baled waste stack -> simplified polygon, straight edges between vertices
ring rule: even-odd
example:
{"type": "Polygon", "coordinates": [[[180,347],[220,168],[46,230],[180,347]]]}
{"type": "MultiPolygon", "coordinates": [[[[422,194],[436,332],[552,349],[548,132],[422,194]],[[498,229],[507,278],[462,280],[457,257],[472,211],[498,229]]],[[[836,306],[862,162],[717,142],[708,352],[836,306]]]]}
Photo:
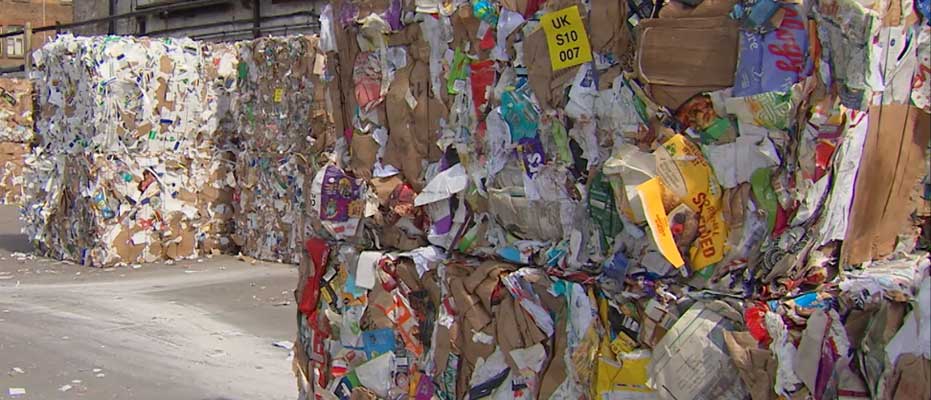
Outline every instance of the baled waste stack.
{"type": "Polygon", "coordinates": [[[928,398],[931,379],[931,279],[928,272],[927,189],[919,183],[928,164],[929,2],[774,1],[704,1],[660,4],[611,1],[445,1],[333,1],[321,14],[320,49],[326,52],[326,79],[339,88],[328,93],[339,136],[323,155],[308,192],[310,226],[297,292],[299,329],[293,364],[306,399],[621,398],[627,399],[928,398]]]}
{"type": "Polygon", "coordinates": [[[33,92],[31,82],[25,79],[5,78],[0,78],[0,204],[19,204],[22,194],[22,179],[25,156],[28,152],[28,145],[33,135],[33,92]]]}
{"type": "Polygon", "coordinates": [[[237,155],[236,221],[236,243],[242,247],[243,254],[265,260],[293,263],[300,261],[306,206],[305,190],[310,180],[317,155],[335,135],[331,114],[327,112],[324,102],[326,85],[321,79],[325,68],[325,57],[317,51],[317,36],[296,36],[281,38],[264,38],[236,43],[238,66],[238,88],[232,100],[241,152],[237,155]]]}
{"type": "Polygon", "coordinates": [[[50,256],[95,266],[177,259],[224,249],[231,245],[228,229],[232,211],[231,185],[235,185],[228,132],[221,129],[221,113],[230,79],[235,79],[235,58],[226,57],[222,46],[209,47],[187,39],[137,39],[125,37],[75,37],[64,34],[35,53],[39,112],[36,147],[30,156],[23,211],[27,233],[41,251],[50,256]]]}

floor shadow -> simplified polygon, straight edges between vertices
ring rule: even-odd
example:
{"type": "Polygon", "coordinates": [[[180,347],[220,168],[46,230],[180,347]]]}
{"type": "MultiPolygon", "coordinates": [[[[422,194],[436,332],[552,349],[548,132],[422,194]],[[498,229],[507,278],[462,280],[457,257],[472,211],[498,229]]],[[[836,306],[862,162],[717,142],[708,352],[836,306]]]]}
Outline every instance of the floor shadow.
{"type": "Polygon", "coordinates": [[[25,234],[7,234],[0,234],[0,250],[3,250],[11,252],[16,252],[29,253],[35,250],[25,234]]]}

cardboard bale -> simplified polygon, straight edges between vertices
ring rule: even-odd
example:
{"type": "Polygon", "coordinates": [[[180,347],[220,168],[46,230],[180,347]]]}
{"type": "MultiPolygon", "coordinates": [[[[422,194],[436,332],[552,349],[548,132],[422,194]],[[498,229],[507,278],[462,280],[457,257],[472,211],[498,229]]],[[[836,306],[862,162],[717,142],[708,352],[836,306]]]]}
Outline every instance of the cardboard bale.
{"type": "Polygon", "coordinates": [[[228,220],[232,219],[228,196],[221,195],[235,184],[228,154],[232,139],[221,124],[229,124],[226,107],[237,63],[223,45],[207,45],[184,38],[170,41],[109,37],[74,37],[63,34],[36,52],[39,115],[35,145],[26,163],[23,209],[24,229],[43,254],[92,266],[104,266],[196,257],[230,245],[228,220]]]}
{"type": "Polygon", "coordinates": [[[0,142],[0,204],[19,204],[22,198],[23,186],[23,171],[25,164],[25,158],[29,151],[27,144],[15,142],[0,142]]]}
{"type": "Polygon", "coordinates": [[[29,150],[28,143],[33,139],[33,113],[34,103],[32,82],[26,79],[0,78],[0,204],[19,204],[22,196],[23,170],[25,163],[25,156],[29,150]]]}
{"type": "Polygon", "coordinates": [[[300,240],[303,236],[303,224],[306,211],[306,187],[310,178],[307,174],[311,167],[306,160],[298,155],[283,155],[245,151],[238,156],[236,173],[238,180],[233,197],[235,213],[235,243],[241,247],[242,254],[259,259],[297,264],[300,260],[300,240]]]}
{"type": "Polygon", "coordinates": [[[33,85],[31,81],[25,79],[5,78],[0,78],[0,142],[27,143],[33,138],[33,116],[34,112],[33,85]]]}

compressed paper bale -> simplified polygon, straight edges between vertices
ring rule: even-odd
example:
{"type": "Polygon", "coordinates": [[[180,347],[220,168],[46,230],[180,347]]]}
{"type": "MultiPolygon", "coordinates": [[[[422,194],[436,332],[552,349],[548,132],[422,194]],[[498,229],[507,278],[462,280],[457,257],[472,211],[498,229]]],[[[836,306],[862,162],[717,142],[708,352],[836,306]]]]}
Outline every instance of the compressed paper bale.
{"type": "MultiPolygon", "coordinates": [[[[313,176],[311,161],[335,142],[337,135],[334,105],[326,97],[333,84],[325,81],[324,76],[330,68],[325,55],[317,49],[318,39],[315,35],[265,38],[235,43],[238,51],[237,88],[230,107],[239,143],[239,151],[236,163],[237,187],[233,201],[235,209],[235,242],[241,246],[243,254],[263,260],[296,263],[300,261],[300,241],[303,237],[306,193],[305,188],[313,176]]],[[[364,159],[359,164],[370,163],[371,159],[364,159]]]]}
{"type": "Polygon", "coordinates": [[[26,144],[14,142],[0,142],[0,204],[19,204],[21,200],[23,189],[23,170],[25,166],[25,158],[28,153],[28,147],[26,144]]]}
{"type": "Polygon", "coordinates": [[[27,143],[33,138],[33,85],[31,81],[23,79],[0,78],[0,142],[27,143]]]}
{"type": "Polygon", "coordinates": [[[300,240],[303,236],[303,217],[306,211],[305,185],[309,183],[309,167],[303,158],[297,155],[281,155],[246,151],[239,154],[236,169],[239,178],[234,197],[235,217],[235,240],[242,248],[243,254],[264,260],[296,263],[300,261],[300,240]]]}
{"type": "Polygon", "coordinates": [[[35,53],[40,114],[33,153],[26,160],[24,210],[25,231],[45,255],[89,265],[103,266],[195,257],[227,243],[228,229],[223,227],[232,215],[216,210],[223,197],[211,191],[222,191],[236,180],[215,174],[231,141],[228,130],[220,127],[230,121],[226,105],[235,81],[235,66],[230,45],[206,45],[188,39],[154,40],[123,37],[75,37],[63,34],[35,53]]]}

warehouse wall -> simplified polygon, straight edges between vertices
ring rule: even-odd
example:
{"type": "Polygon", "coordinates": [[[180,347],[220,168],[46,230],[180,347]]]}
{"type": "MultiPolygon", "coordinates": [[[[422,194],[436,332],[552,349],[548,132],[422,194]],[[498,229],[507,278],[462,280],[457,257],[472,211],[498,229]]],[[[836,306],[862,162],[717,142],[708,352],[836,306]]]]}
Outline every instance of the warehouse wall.
{"type": "MultiPolygon", "coordinates": [[[[0,0],[0,32],[5,32],[8,27],[23,27],[28,21],[34,27],[38,27],[63,23],[71,22],[72,16],[72,8],[71,1],[51,0],[0,0]]],[[[8,67],[22,65],[24,58],[19,56],[11,56],[6,48],[8,39],[0,39],[0,67],[8,67]]],[[[38,48],[45,43],[47,38],[55,34],[48,31],[48,33],[40,33],[33,36],[33,48],[38,48]]]]}
{"type": "MultiPolygon", "coordinates": [[[[180,37],[184,36],[213,41],[223,41],[247,39],[254,37],[253,29],[254,15],[253,0],[200,0],[188,1],[166,0],[115,0],[114,9],[116,15],[136,11],[157,10],[175,7],[172,11],[158,12],[145,16],[119,20],[114,23],[114,34],[143,34],[158,36],[180,37]],[[191,8],[177,9],[178,4],[186,4],[191,8]]],[[[293,33],[304,33],[316,31],[317,19],[310,15],[293,16],[286,18],[275,18],[288,13],[317,11],[324,3],[317,0],[261,0],[258,2],[261,18],[261,33],[279,35],[293,33]]],[[[75,0],[75,20],[79,21],[106,16],[110,7],[109,0],[75,0]]],[[[108,34],[109,24],[102,23],[73,30],[76,34],[108,34]]]]}

